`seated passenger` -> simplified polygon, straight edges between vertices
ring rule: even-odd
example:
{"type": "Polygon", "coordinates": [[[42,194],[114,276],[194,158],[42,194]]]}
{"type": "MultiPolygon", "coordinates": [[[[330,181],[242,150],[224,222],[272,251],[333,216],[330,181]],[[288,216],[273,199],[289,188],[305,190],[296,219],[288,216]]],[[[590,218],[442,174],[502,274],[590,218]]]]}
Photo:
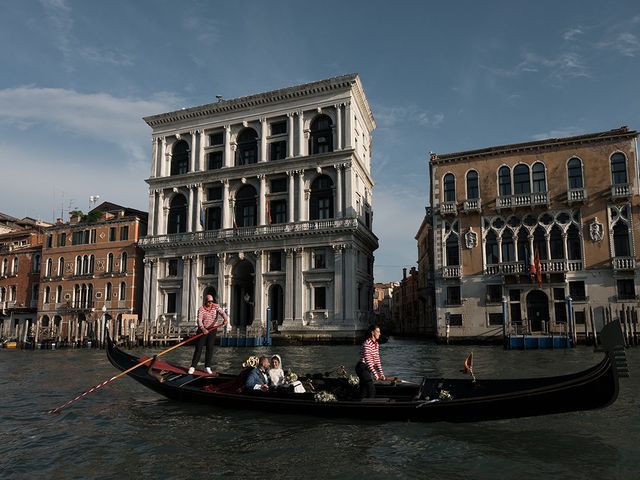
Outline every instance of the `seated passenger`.
{"type": "Polygon", "coordinates": [[[261,356],[259,359],[258,366],[252,369],[249,373],[245,381],[244,386],[244,390],[260,390],[265,392],[269,390],[269,378],[267,374],[267,371],[269,367],[269,358],[265,356],[261,356]]]}
{"type": "Polygon", "coordinates": [[[279,355],[275,355],[271,357],[271,367],[268,371],[268,375],[270,380],[270,384],[274,387],[277,387],[285,384],[285,376],[282,367],[281,357],[279,355]]]}

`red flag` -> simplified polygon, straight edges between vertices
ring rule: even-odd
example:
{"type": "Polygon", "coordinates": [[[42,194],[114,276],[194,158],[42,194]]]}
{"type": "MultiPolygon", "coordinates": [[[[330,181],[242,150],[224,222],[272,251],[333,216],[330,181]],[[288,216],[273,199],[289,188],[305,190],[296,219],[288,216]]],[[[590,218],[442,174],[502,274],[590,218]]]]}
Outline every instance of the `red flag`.
{"type": "Polygon", "coordinates": [[[536,248],[535,255],[535,270],[538,287],[541,288],[542,284],[542,271],[539,253],[537,249],[536,248]]]}
{"type": "Polygon", "coordinates": [[[530,256],[529,261],[530,259],[530,265],[529,269],[531,278],[531,281],[533,281],[535,274],[535,268],[534,251],[537,252],[535,249],[530,252],[530,256]]]}

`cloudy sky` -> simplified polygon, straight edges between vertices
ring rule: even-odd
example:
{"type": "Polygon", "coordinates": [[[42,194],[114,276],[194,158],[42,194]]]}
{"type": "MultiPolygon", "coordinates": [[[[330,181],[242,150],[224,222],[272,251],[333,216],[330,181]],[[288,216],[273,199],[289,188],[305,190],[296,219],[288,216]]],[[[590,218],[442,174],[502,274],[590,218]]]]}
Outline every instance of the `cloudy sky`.
{"type": "Polygon", "coordinates": [[[218,94],[228,99],[354,72],[359,73],[379,128],[373,133],[374,229],[380,240],[375,271],[376,281],[399,280],[403,267],[416,266],[417,250],[414,238],[428,202],[428,151],[441,153],[612,129],[624,125],[640,129],[640,4],[636,1],[539,1],[534,2],[461,0],[448,2],[358,0],[290,1],[140,0],[23,0],[4,2],[0,22],[0,211],[17,217],[30,216],[50,221],[73,208],[88,210],[90,195],[147,211],[146,179],[150,172],[151,134],[141,117],[212,102],[218,94]]]}

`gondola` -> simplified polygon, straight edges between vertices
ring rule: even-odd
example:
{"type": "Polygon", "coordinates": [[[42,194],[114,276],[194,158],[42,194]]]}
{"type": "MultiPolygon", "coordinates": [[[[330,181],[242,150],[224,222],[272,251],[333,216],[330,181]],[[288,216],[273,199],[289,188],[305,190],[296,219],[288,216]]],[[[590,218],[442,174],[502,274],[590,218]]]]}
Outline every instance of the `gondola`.
{"type": "MultiPolygon", "coordinates": [[[[298,393],[285,389],[265,393],[258,391],[242,391],[242,374],[232,375],[222,373],[211,375],[198,371],[190,376],[184,368],[157,359],[132,370],[128,375],[143,385],[172,400],[203,403],[218,407],[281,413],[382,421],[447,422],[472,422],[553,414],[602,408],[612,404],[618,396],[620,377],[628,376],[623,339],[619,322],[611,322],[605,326],[600,336],[601,349],[605,356],[599,364],[577,373],[552,377],[517,379],[425,378],[419,383],[399,381],[376,383],[376,398],[361,400],[357,397],[356,387],[350,385],[348,378],[327,376],[320,374],[305,377],[306,393],[298,393]]],[[[116,368],[124,371],[145,360],[131,355],[118,348],[108,335],[107,340],[107,357],[116,368]]]]}

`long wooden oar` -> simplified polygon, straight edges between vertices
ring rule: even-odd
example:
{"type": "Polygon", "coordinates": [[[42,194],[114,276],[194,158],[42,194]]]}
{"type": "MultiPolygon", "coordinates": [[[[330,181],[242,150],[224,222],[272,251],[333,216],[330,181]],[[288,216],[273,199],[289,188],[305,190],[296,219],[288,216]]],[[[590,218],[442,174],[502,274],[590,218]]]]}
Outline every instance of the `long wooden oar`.
{"type": "MultiPolygon", "coordinates": [[[[204,335],[204,333],[200,333],[179,343],[159,353],[153,357],[147,359],[139,362],[139,363],[101,383],[84,392],[62,405],[47,412],[50,414],[54,414],[59,412],[71,404],[78,400],[120,378],[139,367],[146,364],[159,357],[204,335]]],[[[221,324],[213,327],[214,328],[209,329],[207,334],[211,333],[221,327],[225,322],[221,324]]]]}

